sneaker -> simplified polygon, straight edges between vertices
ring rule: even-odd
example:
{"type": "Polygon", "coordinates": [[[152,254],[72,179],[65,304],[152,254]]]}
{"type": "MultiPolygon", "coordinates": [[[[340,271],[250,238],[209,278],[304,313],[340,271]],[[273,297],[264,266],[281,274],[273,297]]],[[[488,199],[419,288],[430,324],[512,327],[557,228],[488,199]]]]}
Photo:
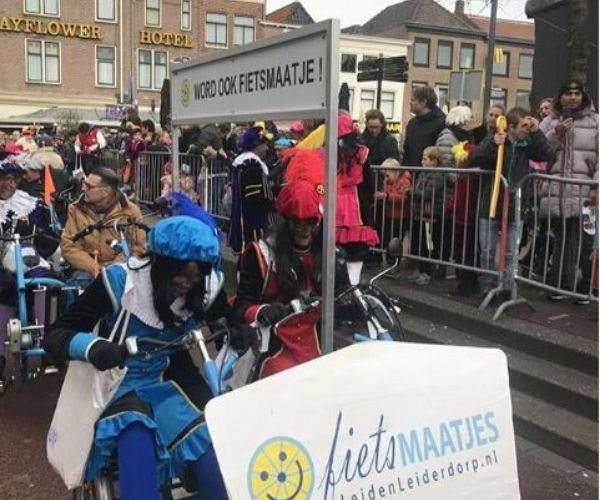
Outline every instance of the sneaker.
{"type": "Polygon", "coordinates": [[[417,285],[421,286],[430,284],[431,280],[432,280],[431,276],[425,273],[421,273],[418,278],[414,281],[414,284],[417,285]]]}
{"type": "Polygon", "coordinates": [[[554,302],[558,302],[567,300],[568,296],[559,293],[553,292],[552,292],[547,295],[547,299],[554,302]]]}
{"type": "Polygon", "coordinates": [[[591,300],[587,298],[576,298],[573,303],[576,305],[589,305],[591,302],[591,300]]]}
{"type": "Polygon", "coordinates": [[[406,281],[411,282],[415,282],[420,278],[421,274],[419,270],[416,270],[414,271],[406,277],[406,281]]]}

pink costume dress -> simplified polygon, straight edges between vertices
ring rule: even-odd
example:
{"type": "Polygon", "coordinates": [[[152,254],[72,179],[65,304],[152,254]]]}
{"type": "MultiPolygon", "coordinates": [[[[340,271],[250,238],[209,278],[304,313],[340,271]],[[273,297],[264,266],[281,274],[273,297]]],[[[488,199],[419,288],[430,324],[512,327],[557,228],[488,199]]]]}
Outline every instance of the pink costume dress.
{"type": "Polygon", "coordinates": [[[369,152],[368,148],[360,145],[356,160],[352,165],[346,165],[338,169],[337,180],[336,236],[336,244],[363,243],[369,246],[375,246],[380,242],[376,230],[363,224],[357,186],[363,182],[363,167],[369,152]]]}

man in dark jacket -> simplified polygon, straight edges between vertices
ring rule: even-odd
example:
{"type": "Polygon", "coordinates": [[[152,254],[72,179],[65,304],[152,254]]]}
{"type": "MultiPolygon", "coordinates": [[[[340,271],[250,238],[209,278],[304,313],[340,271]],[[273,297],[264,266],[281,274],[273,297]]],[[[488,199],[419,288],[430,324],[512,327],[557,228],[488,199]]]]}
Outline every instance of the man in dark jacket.
{"type": "Polygon", "coordinates": [[[437,137],[446,126],[444,113],[437,106],[437,97],[433,88],[429,87],[418,87],[413,89],[410,101],[410,110],[415,116],[410,119],[406,127],[402,165],[409,166],[417,166],[421,165],[422,153],[426,147],[435,145],[437,137]]]}
{"type": "MultiPolygon", "coordinates": [[[[529,174],[529,160],[544,162],[553,159],[552,149],[543,133],[539,129],[538,121],[527,111],[521,108],[513,108],[506,115],[508,130],[503,132],[496,131],[494,135],[484,138],[469,159],[470,165],[487,170],[495,170],[499,144],[504,144],[504,152],[502,174],[507,181],[510,194],[508,212],[509,216],[503,280],[503,287],[508,292],[514,270],[517,236],[521,230],[514,222],[514,194],[520,181],[529,174]]],[[[503,192],[500,188],[495,218],[489,218],[489,209],[493,186],[493,176],[482,179],[481,190],[479,225],[480,260],[484,269],[495,270],[495,255],[501,224],[503,192]]],[[[495,275],[481,274],[479,280],[481,289],[485,295],[494,288],[496,281],[495,275]]],[[[525,192],[521,198],[528,199],[525,192]]]]}
{"type": "Polygon", "coordinates": [[[366,127],[362,135],[362,141],[369,149],[369,153],[368,160],[371,166],[376,165],[381,165],[387,158],[393,158],[400,161],[399,149],[397,141],[386,129],[386,121],[382,112],[377,109],[373,109],[366,112],[365,118],[366,122],[366,127]]]}

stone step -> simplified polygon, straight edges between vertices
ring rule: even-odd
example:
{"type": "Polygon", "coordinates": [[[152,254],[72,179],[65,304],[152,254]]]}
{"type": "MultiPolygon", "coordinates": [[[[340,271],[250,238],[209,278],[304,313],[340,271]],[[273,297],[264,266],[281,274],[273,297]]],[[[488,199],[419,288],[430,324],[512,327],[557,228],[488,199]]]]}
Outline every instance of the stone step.
{"type": "Polygon", "coordinates": [[[598,421],[598,378],[528,354],[460,331],[437,323],[410,315],[404,314],[402,320],[403,325],[409,340],[452,345],[461,345],[496,348],[502,349],[507,356],[510,376],[511,387],[525,393],[593,420],[598,421]]]}
{"type": "Polygon", "coordinates": [[[478,310],[470,304],[431,294],[403,286],[401,282],[386,280],[379,284],[391,295],[396,297],[409,307],[403,313],[409,315],[427,319],[435,318],[436,323],[445,325],[488,341],[508,347],[551,362],[598,378],[598,341],[580,337],[569,332],[555,330],[519,319],[503,316],[499,321],[493,321],[488,312],[478,310]]]}
{"type": "Polygon", "coordinates": [[[513,420],[516,433],[521,436],[560,455],[595,471],[598,471],[598,423],[589,419],[516,390],[511,390],[513,409],[513,420]]]}

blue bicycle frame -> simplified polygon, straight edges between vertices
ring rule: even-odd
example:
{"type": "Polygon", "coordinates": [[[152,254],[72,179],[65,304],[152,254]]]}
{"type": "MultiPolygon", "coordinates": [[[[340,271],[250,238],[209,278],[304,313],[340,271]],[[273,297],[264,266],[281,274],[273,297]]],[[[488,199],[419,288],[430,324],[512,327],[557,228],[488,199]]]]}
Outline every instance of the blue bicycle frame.
{"type": "Polygon", "coordinates": [[[42,326],[34,325],[29,324],[26,295],[27,287],[38,286],[54,287],[65,288],[65,284],[61,281],[53,278],[25,278],[25,271],[23,261],[22,249],[19,235],[14,235],[14,247],[17,289],[18,296],[17,300],[18,318],[20,322],[20,332],[12,332],[10,337],[11,351],[15,354],[19,353],[21,358],[21,375],[26,379],[27,367],[27,359],[31,357],[40,357],[45,354],[44,349],[32,342],[30,347],[22,348],[22,333],[29,331],[41,331],[42,326]]]}

